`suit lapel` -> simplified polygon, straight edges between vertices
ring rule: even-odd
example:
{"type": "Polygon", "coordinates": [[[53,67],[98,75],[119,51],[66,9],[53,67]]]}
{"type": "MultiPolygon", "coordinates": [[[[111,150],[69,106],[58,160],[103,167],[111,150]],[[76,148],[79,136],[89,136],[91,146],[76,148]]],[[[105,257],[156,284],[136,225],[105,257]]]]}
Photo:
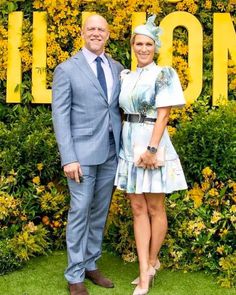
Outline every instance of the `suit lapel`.
{"type": "Polygon", "coordinates": [[[81,50],[73,57],[79,68],[79,70],[83,72],[87,77],[94,85],[99,91],[102,96],[107,103],[107,99],[101,86],[96,76],[86,60],[81,50]]]}

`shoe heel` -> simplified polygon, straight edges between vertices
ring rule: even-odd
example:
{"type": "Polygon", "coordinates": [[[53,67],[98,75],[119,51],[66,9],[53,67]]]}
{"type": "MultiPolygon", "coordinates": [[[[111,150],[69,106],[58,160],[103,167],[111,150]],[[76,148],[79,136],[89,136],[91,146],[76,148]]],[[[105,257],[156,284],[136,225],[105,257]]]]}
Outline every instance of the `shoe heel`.
{"type": "Polygon", "coordinates": [[[156,270],[160,270],[161,264],[158,258],[157,257],[156,263],[154,267],[156,270]]]}
{"type": "Polygon", "coordinates": [[[155,276],[153,276],[151,280],[151,287],[154,287],[155,281],[155,276]]]}
{"type": "Polygon", "coordinates": [[[154,285],[155,278],[156,272],[155,268],[151,267],[149,271],[150,275],[149,273],[149,286],[153,287],[154,285]]]}

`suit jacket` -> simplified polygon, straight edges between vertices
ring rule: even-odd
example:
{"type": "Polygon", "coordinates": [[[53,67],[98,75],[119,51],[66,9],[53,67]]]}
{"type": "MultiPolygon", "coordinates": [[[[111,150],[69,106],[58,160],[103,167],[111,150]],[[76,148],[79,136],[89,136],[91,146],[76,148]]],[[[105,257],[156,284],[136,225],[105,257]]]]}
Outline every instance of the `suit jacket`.
{"type": "Polygon", "coordinates": [[[117,156],[119,152],[121,125],[121,121],[118,104],[118,97],[120,90],[119,74],[124,67],[107,55],[113,77],[113,87],[111,101],[108,103],[104,93],[97,78],[87,62],[82,52],[80,50],[76,55],[70,58],[56,67],[54,75],[52,91],[53,95],[52,106],[53,124],[60,153],[62,166],[66,164],[78,161],[83,165],[97,165],[106,161],[109,151],[109,122],[111,123],[115,141],[117,156]]]}

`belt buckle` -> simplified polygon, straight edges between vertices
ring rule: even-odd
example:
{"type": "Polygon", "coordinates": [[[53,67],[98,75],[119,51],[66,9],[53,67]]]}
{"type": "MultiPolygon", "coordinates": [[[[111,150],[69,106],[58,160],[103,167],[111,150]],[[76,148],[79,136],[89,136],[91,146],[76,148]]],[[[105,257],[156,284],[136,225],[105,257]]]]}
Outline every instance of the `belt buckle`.
{"type": "Polygon", "coordinates": [[[142,113],[138,113],[139,119],[138,118],[138,123],[144,123],[146,116],[146,115],[142,113]]]}

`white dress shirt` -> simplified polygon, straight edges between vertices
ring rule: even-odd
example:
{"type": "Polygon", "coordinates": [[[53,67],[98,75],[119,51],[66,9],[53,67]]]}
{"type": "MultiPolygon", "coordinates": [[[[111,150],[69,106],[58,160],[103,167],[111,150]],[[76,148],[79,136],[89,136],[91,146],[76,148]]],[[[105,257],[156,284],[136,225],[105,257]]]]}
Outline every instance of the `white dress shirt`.
{"type": "MultiPolygon", "coordinates": [[[[102,60],[102,62],[101,64],[104,71],[107,87],[107,93],[108,103],[110,103],[111,99],[113,84],[113,78],[110,66],[108,61],[104,53],[104,51],[100,56],[102,60]]],[[[86,47],[83,47],[82,50],[83,54],[94,73],[97,78],[97,63],[95,59],[97,58],[97,55],[88,50],[86,47]]]]}

